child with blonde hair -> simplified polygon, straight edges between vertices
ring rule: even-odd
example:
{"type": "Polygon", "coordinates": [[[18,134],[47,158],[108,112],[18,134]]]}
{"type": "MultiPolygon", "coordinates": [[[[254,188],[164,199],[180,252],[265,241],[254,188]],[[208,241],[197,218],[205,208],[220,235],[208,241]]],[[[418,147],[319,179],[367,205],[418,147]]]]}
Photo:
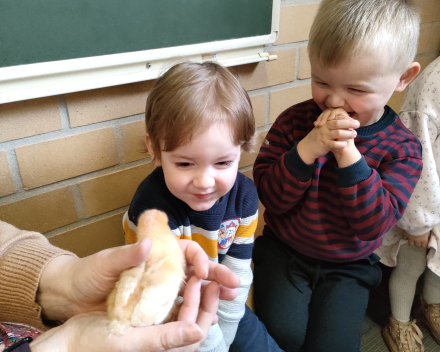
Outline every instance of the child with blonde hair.
{"type": "MultiPolygon", "coordinates": [[[[245,304],[252,281],[251,257],[258,218],[258,196],[253,181],[237,171],[242,151],[251,152],[254,143],[255,125],[250,98],[238,81],[227,69],[213,62],[196,63],[186,62],[173,66],[157,80],[147,99],[145,117],[147,134],[146,143],[149,152],[157,168],[140,184],[123,219],[125,235],[128,243],[135,243],[139,216],[148,209],[158,209],[167,213],[169,226],[176,238],[197,241],[212,261],[225,265],[240,278],[237,297],[233,301],[220,300],[218,314],[218,322],[212,326],[206,340],[199,350],[225,352],[234,341],[239,324],[253,329],[255,336],[250,341],[250,351],[280,351],[261,323],[245,304]]],[[[234,343],[240,348],[241,342],[234,343]]]]}
{"type": "Polygon", "coordinates": [[[390,321],[383,330],[383,336],[391,351],[423,351],[422,334],[415,320],[411,320],[411,313],[418,279],[423,273],[423,283],[422,296],[415,302],[414,317],[426,326],[436,341],[440,344],[440,188],[439,180],[440,168],[440,56],[428,66],[410,85],[399,116],[407,128],[412,131],[421,142],[423,150],[423,168],[421,177],[408,204],[404,215],[390,231],[384,235],[382,246],[376,251],[384,264],[395,267],[390,278],[389,288],[391,308],[390,321]]]}
{"type": "Polygon", "coordinates": [[[393,92],[402,92],[418,73],[421,65],[413,61],[417,49],[419,18],[414,6],[407,0],[323,0],[311,28],[308,47],[311,66],[312,99],[293,106],[281,113],[268,132],[254,165],[254,178],[260,198],[266,209],[264,215],[266,225],[262,235],[256,239],[253,255],[254,269],[254,300],[256,313],[280,347],[286,351],[358,352],[360,348],[360,334],[371,288],[381,283],[381,271],[377,264],[380,258],[373,252],[381,245],[382,237],[402,216],[422,170],[421,144],[404,125],[395,112],[386,105],[393,92]]]}

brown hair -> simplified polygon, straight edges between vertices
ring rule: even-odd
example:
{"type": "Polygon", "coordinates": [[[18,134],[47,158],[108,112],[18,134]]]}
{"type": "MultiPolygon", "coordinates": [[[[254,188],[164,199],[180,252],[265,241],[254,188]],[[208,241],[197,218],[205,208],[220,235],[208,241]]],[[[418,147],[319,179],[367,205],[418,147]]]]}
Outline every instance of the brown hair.
{"type": "Polygon", "coordinates": [[[310,59],[315,60],[322,66],[334,66],[340,64],[345,59],[352,59],[367,54],[386,55],[387,66],[382,69],[403,73],[413,61],[416,54],[419,34],[419,18],[418,13],[411,0],[322,0],[310,31],[308,50],[310,59]]]}
{"type": "Polygon", "coordinates": [[[147,99],[145,116],[147,133],[150,139],[154,154],[154,158],[160,161],[160,150],[171,151],[191,141],[194,134],[205,131],[216,122],[226,123],[230,128],[233,142],[245,151],[251,152],[254,146],[255,124],[250,98],[245,90],[231,72],[223,66],[213,62],[196,63],[192,62],[183,62],[173,66],[157,80],[147,99]]]}

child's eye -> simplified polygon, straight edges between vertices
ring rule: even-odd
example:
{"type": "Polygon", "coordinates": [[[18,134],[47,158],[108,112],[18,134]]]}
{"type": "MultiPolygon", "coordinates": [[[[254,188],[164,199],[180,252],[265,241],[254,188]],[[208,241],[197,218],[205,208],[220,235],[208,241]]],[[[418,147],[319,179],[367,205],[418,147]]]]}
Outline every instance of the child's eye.
{"type": "Polygon", "coordinates": [[[328,86],[327,83],[323,82],[316,81],[317,84],[321,86],[328,86]]]}
{"type": "Polygon", "coordinates": [[[185,162],[181,163],[176,163],[176,166],[180,168],[186,168],[190,166],[192,164],[185,162]]]}
{"type": "Polygon", "coordinates": [[[217,165],[222,166],[230,166],[234,163],[231,161],[221,161],[223,162],[218,162],[217,165]]]}
{"type": "Polygon", "coordinates": [[[357,89],[353,88],[349,88],[350,91],[357,93],[363,93],[364,91],[357,89]]]}

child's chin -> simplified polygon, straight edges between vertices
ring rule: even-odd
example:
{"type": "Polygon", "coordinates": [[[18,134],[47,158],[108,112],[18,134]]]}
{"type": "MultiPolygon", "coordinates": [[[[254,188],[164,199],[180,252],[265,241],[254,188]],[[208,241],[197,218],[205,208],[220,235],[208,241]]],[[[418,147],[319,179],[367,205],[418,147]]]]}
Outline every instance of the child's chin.
{"type": "Polygon", "coordinates": [[[215,202],[211,201],[203,202],[195,204],[187,204],[195,211],[205,211],[211,209],[215,202]]]}

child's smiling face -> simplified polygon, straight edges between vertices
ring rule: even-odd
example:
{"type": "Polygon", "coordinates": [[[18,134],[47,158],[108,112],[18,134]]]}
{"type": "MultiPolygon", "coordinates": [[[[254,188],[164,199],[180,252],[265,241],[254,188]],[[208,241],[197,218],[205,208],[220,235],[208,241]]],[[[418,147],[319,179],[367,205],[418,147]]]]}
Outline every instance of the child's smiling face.
{"type": "Polygon", "coordinates": [[[342,108],[353,118],[359,121],[361,126],[365,126],[375,122],[383,115],[384,108],[394,91],[400,91],[400,74],[396,72],[385,72],[385,68],[384,59],[377,55],[367,55],[354,59],[347,59],[334,67],[321,66],[316,60],[311,59],[312,86],[312,95],[314,100],[323,111],[329,108],[342,108]]]}
{"type": "Polygon", "coordinates": [[[156,161],[156,165],[162,166],[167,187],[171,193],[196,211],[204,211],[209,209],[223,196],[228,193],[233,186],[237,177],[238,165],[241,154],[241,147],[233,143],[230,127],[222,123],[215,123],[206,131],[194,135],[193,139],[188,143],[179,147],[172,151],[161,151],[161,161],[156,161]]]}

